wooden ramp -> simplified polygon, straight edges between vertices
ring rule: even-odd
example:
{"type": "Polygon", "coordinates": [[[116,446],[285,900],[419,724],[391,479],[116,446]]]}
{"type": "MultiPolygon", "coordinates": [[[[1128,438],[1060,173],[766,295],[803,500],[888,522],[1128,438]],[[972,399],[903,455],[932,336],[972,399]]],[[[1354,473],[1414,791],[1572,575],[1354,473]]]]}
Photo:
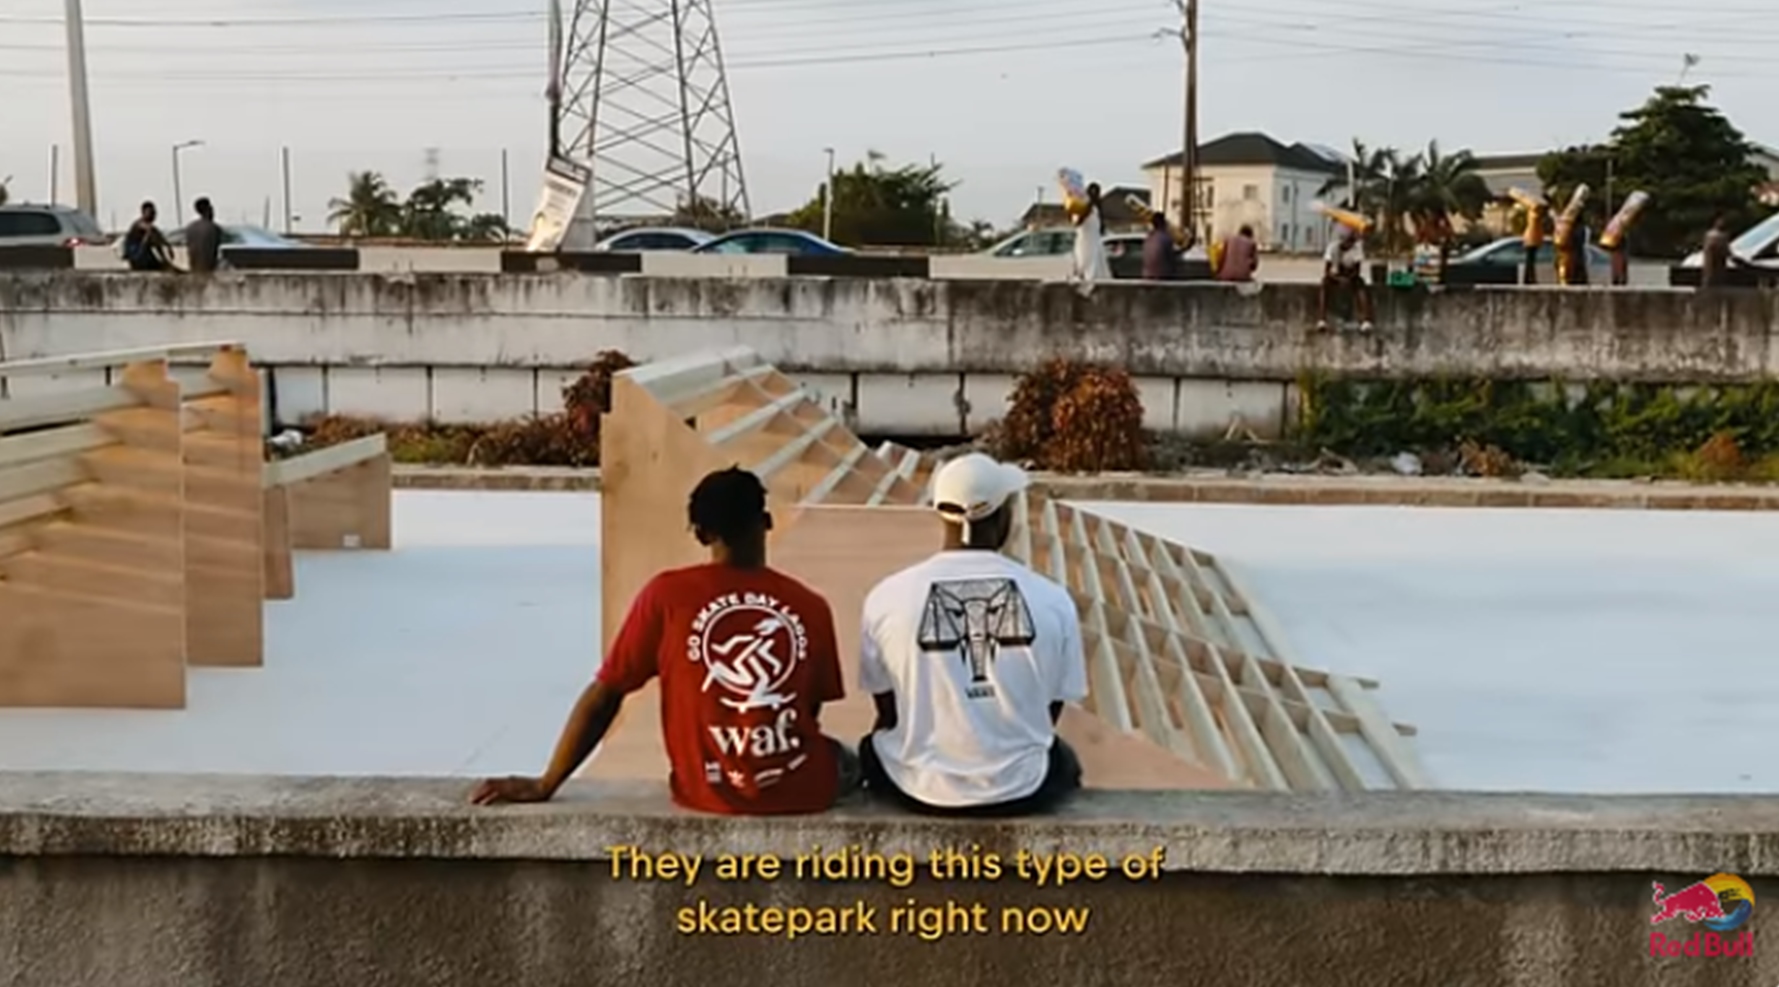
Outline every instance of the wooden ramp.
{"type": "Polygon", "coordinates": [[[292,548],[390,547],[390,460],[382,435],[265,465],[260,384],[243,348],[233,343],[201,343],[0,363],[0,706],[183,707],[189,666],[255,667],[264,663],[263,601],[292,596],[292,548]]]}
{"type": "MultiPolygon", "coordinates": [[[[1424,787],[1426,780],[1403,736],[1413,731],[1387,722],[1367,693],[1376,684],[1299,667],[1287,657],[1282,637],[1215,559],[1032,492],[1009,553],[1067,586],[1080,606],[1090,663],[1090,700],[1066,713],[1060,731],[1081,751],[1089,785],[1114,788],[1249,787],[1298,790],[1424,787]]],[[[636,591],[655,571],[704,558],[685,526],[685,500],[698,477],[737,463],[762,476],[775,514],[772,562],[823,592],[835,610],[850,695],[823,724],[832,734],[850,741],[870,728],[870,702],[856,687],[857,620],[864,596],[877,580],[938,550],[942,528],[926,503],[925,483],[936,464],[921,454],[889,447],[874,453],[844,426],[839,413],[743,348],[654,363],[619,374],[613,384],[613,409],[602,430],[604,644],[609,645],[636,591]]],[[[652,690],[626,704],[625,720],[588,770],[598,777],[660,777],[667,767],[659,739],[659,700],[652,690]]]]}
{"type": "Polygon", "coordinates": [[[293,551],[300,550],[389,550],[392,546],[392,462],[386,435],[379,434],[265,464],[263,475],[266,538],[265,567],[266,599],[287,600],[295,595],[293,551]]]}
{"type": "Polygon", "coordinates": [[[0,706],[183,706],[185,666],[258,666],[263,662],[260,392],[243,350],[228,344],[195,345],[0,364],[0,639],[0,706]],[[168,364],[174,356],[208,363],[175,376],[168,364]]]}

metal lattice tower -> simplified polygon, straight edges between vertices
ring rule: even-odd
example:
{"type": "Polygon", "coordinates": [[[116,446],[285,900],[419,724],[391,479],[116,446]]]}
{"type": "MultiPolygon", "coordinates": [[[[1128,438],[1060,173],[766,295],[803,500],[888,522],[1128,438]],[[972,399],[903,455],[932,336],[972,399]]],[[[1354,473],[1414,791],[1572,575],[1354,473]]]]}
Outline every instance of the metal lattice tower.
{"type": "Polygon", "coordinates": [[[695,203],[748,218],[750,214],[728,86],[710,0],[575,0],[562,51],[561,94],[554,123],[562,154],[591,167],[592,177],[577,220],[592,219],[601,224],[627,217],[662,217],[695,203]]]}

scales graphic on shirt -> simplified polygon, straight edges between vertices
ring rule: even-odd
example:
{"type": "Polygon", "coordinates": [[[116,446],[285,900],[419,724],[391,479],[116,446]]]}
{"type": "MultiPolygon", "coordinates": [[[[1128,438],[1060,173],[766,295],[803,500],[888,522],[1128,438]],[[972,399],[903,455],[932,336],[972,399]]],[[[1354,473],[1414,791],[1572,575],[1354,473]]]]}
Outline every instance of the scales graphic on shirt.
{"type": "Polygon", "coordinates": [[[970,671],[970,683],[965,692],[968,699],[991,698],[997,694],[986,673],[1002,647],[1029,647],[1036,639],[1032,615],[1016,580],[1007,577],[935,582],[929,587],[917,638],[920,649],[927,653],[957,654],[970,671]]]}

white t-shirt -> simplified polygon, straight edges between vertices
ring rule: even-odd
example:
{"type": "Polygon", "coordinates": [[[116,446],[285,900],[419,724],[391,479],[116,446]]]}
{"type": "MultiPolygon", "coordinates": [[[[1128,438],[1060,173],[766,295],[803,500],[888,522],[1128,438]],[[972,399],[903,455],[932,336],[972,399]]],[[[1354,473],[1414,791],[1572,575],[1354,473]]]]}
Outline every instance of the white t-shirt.
{"type": "Polygon", "coordinates": [[[895,693],[898,715],[896,728],[872,737],[886,774],[901,790],[925,804],[946,807],[999,804],[1032,795],[1043,783],[1054,733],[1049,704],[1083,700],[1088,692],[1082,637],[1075,603],[1064,588],[997,552],[958,550],[941,552],[880,582],[868,596],[863,609],[860,684],[870,694],[895,693]]]}
{"type": "Polygon", "coordinates": [[[1340,239],[1335,239],[1330,241],[1325,251],[1324,257],[1325,263],[1332,265],[1337,269],[1361,266],[1364,261],[1364,253],[1362,241],[1356,240],[1351,247],[1343,250],[1340,239]]]}

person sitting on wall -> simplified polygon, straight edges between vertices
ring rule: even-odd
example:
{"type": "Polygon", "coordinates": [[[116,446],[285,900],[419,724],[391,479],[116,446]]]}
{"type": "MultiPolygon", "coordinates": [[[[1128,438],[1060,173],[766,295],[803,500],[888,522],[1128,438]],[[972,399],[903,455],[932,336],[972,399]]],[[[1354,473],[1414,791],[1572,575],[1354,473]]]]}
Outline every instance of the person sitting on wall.
{"type": "Polygon", "coordinates": [[[752,472],[732,468],[707,474],[691,494],[687,513],[695,538],[710,550],[710,562],[657,574],[637,595],[599,673],[577,701],[543,776],[484,780],[471,793],[476,804],[541,802],[550,799],[601,743],[628,695],[660,677],[662,731],[674,802],[692,810],[728,814],[789,814],[821,812],[860,784],[858,760],[845,746],[820,733],[820,707],[844,697],[832,611],[820,594],[767,565],[767,536],[772,526],[764,485],[752,472]]]}
{"type": "Polygon", "coordinates": [[[1372,300],[1365,284],[1362,270],[1365,258],[1359,233],[1351,227],[1343,227],[1341,235],[1329,243],[1324,255],[1324,269],[1319,298],[1317,331],[1327,331],[1329,327],[1328,319],[1331,296],[1336,290],[1350,293],[1354,312],[1360,320],[1359,331],[1368,332],[1372,329],[1372,300]]]}
{"type": "Polygon", "coordinates": [[[1242,225],[1235,236],[1226,239],[1215,273],[1216,280],[1224,282],[1244,283],[1253,281],[1258,268],[1259,250],[1253,229],[1250,225],[1242,225]]]}
{"type": "Polygon", "coordinates": [[[861,625],[860,686],[873,695],[877,713],[875,729],[861,741],[859,753],[868,789],[920,814],[1004,816],[1045,811],[1081,786],[1081,769],[1077,756],[1054,730],[1065,703],[1085,699],[1087,687],[1082,635],[1074,602],[1064,588],[1003,554],[1027,480],[1022,470],[975,453],[945,463],[934,476],[933,501],[946,526],[942,551],[881,581],[866,598],[861,625]]]}

